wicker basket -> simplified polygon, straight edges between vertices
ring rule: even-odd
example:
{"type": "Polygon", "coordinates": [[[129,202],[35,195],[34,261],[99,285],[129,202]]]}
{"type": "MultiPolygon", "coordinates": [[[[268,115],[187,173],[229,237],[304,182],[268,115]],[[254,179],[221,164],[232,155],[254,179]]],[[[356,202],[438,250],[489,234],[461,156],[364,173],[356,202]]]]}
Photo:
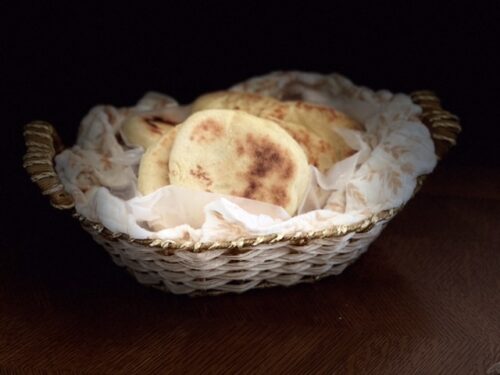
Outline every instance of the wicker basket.
{"type": "MultiPolygon", "coordinates": [[[[278,234],[223,242],[197,243],[190,241],[170,241],[134,239],[123,233],[112,233],[101,224],[89,221],[75,212],[73,197],[65,191],[54,169],[53,157],[64,149],[60,139],[54,128],[49,123],[37,121],[26,125],[24,133],[27,151],[24,157],[24,166],[31,178],[49,198],[52,205],[59,210],[69,210],[87,232],[108,251],[115,263],[126,268],[140,283],[178,294],[243,292],[249,289],[281,285],[288,286],[301,282],[312,281],[331,275],[339,274],[362,254],[381,232],[384,227],[402,207],[380,212],[365,221],[349,226],[336,226],[326,230],[288,235],[278,234]]],[[[422,107],[421,121],[429,128],[435,143],[436,153],[439,159],[455,144],[457,136],[461,129],[456,116],[442,109],[439,99],[431,91],[418,91],[411,95],[413,101],[422,107]]],[[[420,177],[416,190],[420,187],[424,176],[420,177]]]]}

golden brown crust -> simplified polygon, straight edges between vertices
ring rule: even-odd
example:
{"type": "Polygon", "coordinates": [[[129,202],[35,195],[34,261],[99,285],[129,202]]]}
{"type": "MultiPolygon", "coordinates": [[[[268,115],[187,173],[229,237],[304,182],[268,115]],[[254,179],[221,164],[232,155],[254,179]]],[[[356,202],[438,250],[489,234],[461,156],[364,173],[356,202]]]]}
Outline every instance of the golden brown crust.
{"type": "Polygon", "coordinates": [[[144,195],[150,194],[160,188],[169,184],[169,160],[170,154],[177,132],[177,128],[173,128],[172,130],[165,134],[155,143],[148,148],[141,159],[138,176],[138,190],[144,195]]]}
{"type": "Polygon", "coordinates": [[[121,133],[124,140],[129,146],[140,146],[146,149],[159,140],[162,136],[170,131],[174,126],[173,124],[157,115],[136,115],[128,118],[124,121],[121,127],[121,133]]]}
{"type": "Polygon", "coordinates": [[[259,137],[252,134],[247,134],[243,148],[245,154],[249,156],[250,161],[245,171],[239,174],[242,180],[245,181],[245,187],[237,191],[233,190],[230,194],[252,199],[271,202],[277,205],[284,206],[289,205],[290,198],[287,190],[276,185],[270,187],[266,185],[266,180],[281,181],[284,186],[294,179],[296,171],[296,167],[291,156],[289,151],[281,145],[273,141],[267,137],[259,137]]]}
{"type": "Polygon", "coordinates": [[[354,152],[344,141],[340,135],[335,132],[334,128],[344,128],[356,130],[362,130],[363,126],[342,113],[332,108],[299,101],[290,101],[282,102],[273,98],[250,93],[245,93],[225,91],[220,91],[200,96],[193,104],[193,112],[205,109],[239,109],[254,115],[274,121],[284,129],[299,143],[306,155],[310,164],[315,166],[323,172],[327,171],[333,164],[351,155],[354,152]]]}
{"type": "Polygon", "coordinates": [[[282,206],[293,215],[302,200],[309,182],[309,169],[306,158],[300,147],[289,134],[272,121],[262,119],[239,110],[203,110],[194,114],[181,126],[170,155],[169,166],[169,176],[172,184],[223,194],[227,194],[266,202],[282,206]]]}

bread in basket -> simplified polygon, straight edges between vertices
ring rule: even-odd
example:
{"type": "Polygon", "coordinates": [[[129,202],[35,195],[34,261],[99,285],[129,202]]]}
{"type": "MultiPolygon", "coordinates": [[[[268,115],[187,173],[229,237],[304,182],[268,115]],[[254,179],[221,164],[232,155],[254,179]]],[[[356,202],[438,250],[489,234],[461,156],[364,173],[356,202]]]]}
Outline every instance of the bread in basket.
{"type": "MultiPolygon", "coordinates": [[[[250,289],[282,285],[288,286],[301,282],[312,281],[331,275],[339,274],[362,254],[390,220],[402,209],[402,205],[377,212],[358,222],[346,225],[336,225],[318,230],[250,236],[235,239],[211,241],[165,240],[150,238],[133,238],[128,234],[112,231],[99,222],[92,221],[76,211],[74,197],[66,191],[54,166],[54,157],[63,151],[64,147],[54,127],[46,122],[36,121],[26,125],[24,133],[27,150],[24,159],[24,165],[33,182],[37,184],[56,209],[70,211],[88,233],[108,251],[115,263],[126,268],[140,283],[178,294],[186,294],[242,292],[250,289]]],[[[423,109],[419,117],[429,130],[434,141],[436,156],[441,158],[455,142],[461,127],[456,116],[442,109],[439,99],[431,91],[418,91],[411,94],[412,101],[423,109]]],[[[414,193],[418,190],[425,176],[421,175],[418,179],[414,193]]]]}

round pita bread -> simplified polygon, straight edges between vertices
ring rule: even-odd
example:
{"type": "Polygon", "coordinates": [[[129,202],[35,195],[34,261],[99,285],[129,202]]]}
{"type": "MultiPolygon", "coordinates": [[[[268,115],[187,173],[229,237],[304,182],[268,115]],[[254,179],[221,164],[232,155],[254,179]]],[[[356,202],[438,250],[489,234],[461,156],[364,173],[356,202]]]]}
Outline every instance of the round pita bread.
{"type": "Polygon", "coordinates": [[[310,157],[309,161],[324,173],[337,162],[346,158],[356,152],[354,151],[335,130],[342,128],[354,130],[364,130],[361,125],[344,114],[331,108],[305,102],[301,101],[291,101],[287,102],[278,102],[274,107],[269,107],[262,111],[261,116],[267,118],[277,121],[284,126],[287,124],[296,124],[306,129],[310,133],[308,138],[307,133],[294,131],[288,125],[288,130],[303,147],[306,153],[310,157]]]}
{"type": "Polygon", "coordinates": [[[138,190],[144,195],[150,194],[160,188],[169,184],[169,172],[168,167],[170,154],[177,132],[177,126],[165,134],[155,143],[150,146],[143,155],[140,162],[138,176],[138,190]]]}
{"type": "Polygon", "coordinates": [[[342,128],[357,130],[364,129],[361,125],[344,114],[331,108],[300,101],[280,101],[273,98],[250,93],[220,91],[200,96],[193,104],[193,111],[218,108],[223,109],[239,109],[260,117],[273,120],[286,130],[302,147],[307,156],[309,163],[317,167],[321,172],[325,172],[337,162],[353,154],[355,151],[349,147],[335,129],[342,128]]]}
{"type": "Polygon", "coordinates": [[[135,115],[127,118],[123,123],[120,130],[123,139],[126,144],[130,146],[140,146],[146,149],[160,139],[164,135],[173,129],[174,125],[168,122],[156,114],[150,114],[146,115],[135,115]]]}
{"type": "Polygon", "coordinates": [[[311,131],[305,126],[292,122],[288,122],[273,118],[272,120],[288,132],[301,147],[307,157],[308,163],[318,168],[323,173],[327,172],[338,160],[338,150],[334,149],[332,145],[316,133],[311,131]]]}
{"type": "Polygon", "coordinates": [[[234,110],[205,110],[193,113],[179,128],[169,158],[169,179],[171,184],[201,190],[253,199],[281,206],[290,214],[294,214],[304,198],[310,179],[310,171],[306,156],[295,140],[284,130],[274,122],[254,116],[242,111],[234,110]]]}

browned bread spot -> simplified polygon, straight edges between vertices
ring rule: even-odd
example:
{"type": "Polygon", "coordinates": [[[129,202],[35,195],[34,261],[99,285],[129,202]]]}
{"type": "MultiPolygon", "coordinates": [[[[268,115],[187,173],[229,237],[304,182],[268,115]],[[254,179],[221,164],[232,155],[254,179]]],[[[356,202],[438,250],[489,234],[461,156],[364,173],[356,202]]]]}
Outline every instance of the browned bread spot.
{"type": "Polygon", "coordinates": [[[224,134],[224,130],[222,126],[214,119],[209,118],[202,122],[195,128],[193,130],[189,139],[196,142],[212,142],[220,137],[224,134]]]}
{"type": "MultiPolygon", "coordinates": [[[[334,128],[344,128],[356,130],[363,130],[362,125],[351,119],[344,114],[332,108],[302,101],[290,101],[282,102],[273,98],[250,93],[223,91],[203,95],[192,104],[193,111],[208,109],[239,109],[256,116],[272,120],[288,132],[298,143],[306,154],[309,164],[313,165],[323,172],[327,171],[337,162],[349,156],[354,152],[336,132],[334,128]]],[[[244,148],[238,147],[238,154],[243,155],[244,148]]]]}
{"type": "Polygon", "coordinates": [[[310,171],[305,154],[296,141],[283,129],[274,122],[254,116],[239,110],[210,110],[197,111],[180,126],[169,158],[169,175],[170,183],[180,186],[253,199],[281,206],[291,214],[295,213],[306,192],[310,176],[310,171]]]}
{"type": "Polygon", "coordinates": [[[201,183],[207,186],[208,187],[212,185],[212,179],[209,177],[207,172],[198,164],[197,164],[195,169],[190,169],[190,174],[196,178],[201,181],[201,183]]]}

